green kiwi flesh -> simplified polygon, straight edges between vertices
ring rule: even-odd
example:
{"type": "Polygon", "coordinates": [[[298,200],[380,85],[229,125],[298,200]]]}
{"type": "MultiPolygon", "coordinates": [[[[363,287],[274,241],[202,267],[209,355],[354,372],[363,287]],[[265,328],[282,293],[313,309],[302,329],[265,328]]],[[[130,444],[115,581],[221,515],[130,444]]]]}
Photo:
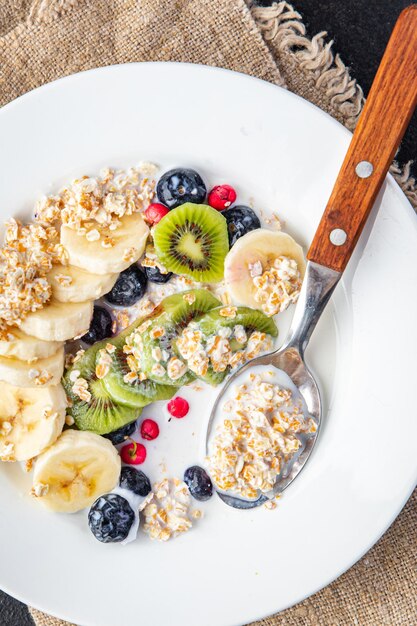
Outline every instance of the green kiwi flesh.
{"type": "Polygon", "coordinates": [[[160,384],[171,385],[175,385],[175,388],[188,384],[196,378],[189,370],[176,380],[172,380],[168,375],[166,366],[173,353],[172,345],[181,329],[177,324],[173,323],[168,314],[162,314],[160,317],[155,319],[153,324],[143,333],[141,346],[142,352],[140,362],[141,369],[146,375],[150,379],[160,384]],[[168,353],[168,358],[164,359],[161,364],[160,372],[155,370],[156,361],[154,358],[154,350],[158,348],[168,353]],[[162,330],[163,334],[161,337],[155,338],[151,334],[156,328],[162,330]]]}
{"type": "Polygon", "coordinates": [[[102,380],[104,385],[108,393],[113,399],[121,404],[135,408],[141,408],[155,401],[162,400],[166,400],[172,397],[176,391],[176,387],[169,385],[160,385],[149,379],[142,381],[137,379],[133,382],[126,382],[123,377],[130,371],[127,362],[127,356],[123,350],[124,341],[116,341],[112,342],[116,346],[116,350],[111,355],[112,362],[109,373],[102,380]]]}
{"type": "Polygon", "coordinates": [[[232,328],[238,325],[242,325],[247,332],[257,331],[264,332],[275,338],[278,334],[278,330],[273,318],[266,316],[263,312],[247,307],[236,307],[236,313],[235,317],[223,317],[220,312],[225,307],[219,307],[209,311],[196,320],[195,320],[203,334],[207,337],[214,334],[221,327],[225,327],[232,328]]]}
{"type": "Polygon", "coordinates": [[[197,317],[210,310],[221,306],[221,302],[207,289],[201,288],[186,291],[166,297],[160,304],[160,308],[169,317],[172,322],[182,328],[186,326],[188,322],[197,317]]]}
{"type": "Polygon", "coordinates": [[[213,308],[219,306],[220,302],[207,289],[196,289],[172,295],[164,299],[160,306],[164,312],[152,320],[151,324],[136,340],[142,352],[141,357],[141,370],[146,374],[148,378],[159,384],[172,385],[179,387],[189,383],[196,378],[190,371],[185,372],[181,377],[175,380],[169,377],[166,368],[166,361],[161,364],[160,372],[155,371],[154,349],[157,348],[168,353],[168,361],[174,353],[172,345],[180,332],[192,319],[213,308]],[[158,328],[162,329],[164,335],[155,338],[152,333],[158,328]]]}
{"type": "MultiPolygon", "coordinates": [[[[236,314],[233,318],[221,316],[220,311],[225,307],[220,307],[211,310],[193,321],[193,325],[196,325],[202,332],[206,341],[211,336],[215,335],[221,327],[233,328],[238,325],[243,326],[249,338],[250,334],[256,330],[267,334],[276,337],[278,333],[276,325],[272,318],[268,317],[260,311],[254,310],[247,307],[236,307],[236,314]]],[[[198,378],[214,386],[216,386],[222,382],[230,370],[229,365],[223,372],[215,372],[211,364],[209,364],[206,374],[202,375],[197,375],[198,378]]],[[[229,340],[231,351],[235,352],[244,348],[243,344],[239,343],[235,338],[229,340]]],[[[175,344],[173,349],[178,352],[175,344]]]]}
{"type": "Polygon", "coordinates": [[[66,371],[63,380],[63,385],[71,405],[67,410],[67,414],[74,418],[75,426],[80,430],[87,430],[102,435],[113,431],[135,420],[140,414],[141,410],[120,404],[113,399],[108,392],[102,380],[97,378],[95,371],[96,356],[98,351],[104,348],[108,342],[104,341],[96,344],[87,350],[81,358],[66,371]],[[88,391],[92,394],[89,402],[81,400],[72,390],[74,384],[71,380],[71,374],[74,370],[78,370],[81,377],[88,381],[88,391]]]}
{"type": "Polygon", "coordinates": [[[201,204],[185,203],[169,212],[157,225],[154,230],[154,242],[157,255],[163,265],[170,271],[180,274],[185,274],[200,282],[219,282],[224,276],[224,259],[229,250],[229,246],[226,220],[220,212],[207,205],[201,204]]]}

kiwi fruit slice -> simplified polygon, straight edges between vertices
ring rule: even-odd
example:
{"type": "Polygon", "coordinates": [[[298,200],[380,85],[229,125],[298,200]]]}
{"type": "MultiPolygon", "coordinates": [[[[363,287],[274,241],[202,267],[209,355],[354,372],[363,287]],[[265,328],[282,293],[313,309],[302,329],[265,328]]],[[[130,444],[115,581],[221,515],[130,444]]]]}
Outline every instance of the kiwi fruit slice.
{"type": "MultiPolygon", "coordinates": [[[[169,399],[173,396],[178,386],[176,382],[167,377],[166,384],[159,384],[149,378],[143,381],[137,380],[128,383],[123,377],[131,370],[128,366],[128,356],[123,350],[127,337],[133,335],[145,320],[151,320],[157,318],[165,319],[167,331],[163,344],[169,343],[169,332],[176,337],[176,325],[185,326],[194,315],[199,315],[213,307],[217,307],[220,303],[211,293],[204,289],[197,289],[170,296],[164,299],[149,317],[138,319],[114,339],[107,342],[115,346],[116,350],[111,355],[112,362],[109,373],[102,380],[104,385],[109,394],[116,402],[133,408],[145,406],[154,401],[169,399]],[[160,317],[164,314],[164,318],[160,317]]],[[[150,361],[153,352],[145,354],[145,362],[149,361],[149,365],[146,369],[152,368],[154,361],[150,361]]],[[[179,383],[184,384],[192,378],[188,377],[179,383]]],[[[152,347],[158,346],[158,342],[152,341],[152,347]]]]}
{"type": "Polygon", "coordinates": [[[200,282],[219,282],[224,276],[224,261],[229,249],[227,225],[226,220],[220,212],[207,205],[201,204],[185,203],[169,212],[156,226],[153,234],[156,253],[161,262],[168,270],[177,274],[185,274],[200,282]]]}
{"type": "Polygon", "coordinates": [[[188,384],[196,378],[188,369],[179,377],[174,380],[168,375],[167,366],[169,361],[173,355],[172,345],[181,329],[178,325],[173,322],[167,314],[163,314],[155,319],[153,323],[143,334],[141,338],[142,342],[140,345],[142,351],[140,363],[141,369],[146,375],[150,379],[157,383],[167,385],[174,385],[174,391],[178,387],[188,384]],[[158,362],[155,357],[158,350],[162,351],[162,362],[158,362]],[[162,336],[154,337],[154,332],[162,333],[162,336]]]}
{"type": "Polygon", "coordinates": [[[116,349],[111,355],[112,363],[110,367],[110,371],[102,380],[105,387],[108,393],[116,402],[134,408],[141,408],[152,402],[160,400],[166,400],[172,397],[175,393],[177,388],[171,385],[160,385],[149,379],[142,381],[137,379],[133,382],[126,382],[123,377],[130,372],[127,362],[127,354],[123,351],[124,341],[124,337],[120,340],[117,339],[112,342],[116,349]]]}
{"type": "Polygon", "coordinates": [[[87,350],[78,361],[71,366],[66,372],[63,379],[63,384],[67,395],[70,401],[70,406],[66,413],[73,417],[76,427],[80,430],[87,430],[102,435],[113,431],[135,420],[139,417],[141,410],[120,404],[113,399],[108,392],[102,379],[98,379],[95,373],[96,357],[98,351],[104,348],[108,341],[97,343],[87,350]],[[74,383],[71,379],[71,374],[76,370],[80,371],[79,377],[86,380],[91,398],[88,402],[83,400],[72,391],[74,383]]]}
{"type": "Polygon", "coordinates": [[[275,338],[278,334],[278,330],[273,318],[266,316],[263,312],[247,307],[233,307],[236,311],[234,317],[225,317],[223,313],[226,307],[218,307],[207,312],[196,321],[200,329],[204,334],[207,337],[216,333],[220,327],[224,327],[233,328],[238,325],[242,325],[248,334],[255,330],[266,333],[275,338]]]}
{"type": "Polygon", "coordinates": [[[208,289],[200,288],[186,291],[166,297],[160,304],[161,309],[173,323],[183,328],[193,319],[212,309],[220,307],[221,303],[208,289]]]}
{"type": "Polygon", "coordinates": [[[196,289],[172,295],[164,299],[160,306],[164,312],[153,319],[151,325],[135,340],[137,345],[141,350],[141,368],[148,378],[159,384],[170,385],[177,387],[187,384],[196,378],[193,373],[186,370],[180,377],[173,379],[168,372],[167,363],[174,354],[173,343],[181,331],[192,319],[213,308],[219,306],[220,302],[207,289],[196,289]],[[155,367],[158,363],[155,359],[155,355],[159,350],[165,358],[159,363],[160,367],[155,367]]]}
{"type": "MultiPolygon", "coordinates": [[[[226,307],[219,307],[211,310],[193,321],[193,324],[201,330],[204,336],[204,344],[212,336],[217,334],[220,328],[224,327],[233,329],[237,325],[243,326],[249,339],[251,333],[256,330],[267,334],[276,337],[278,333],[276,325],[272,318],[268,317],[260,311],[245,307],[234,307],[236,314],[232,317],[225,317],[224,314],[226,307]]],[[[230,370],[230,366],[227,366],[225,370],[218,372],[214,370],[210,362],[207,371],[204,375],[197,375],[198,378],[212,385],[216,386],[222,382],[230,370]]],[[[239,342],[234,338],[229,338],[229,344],[232,352],[244,349],[245,345],[239,342]]],[[[174,350],[178,352],[178,350],[174,344],[174,350]]]]}

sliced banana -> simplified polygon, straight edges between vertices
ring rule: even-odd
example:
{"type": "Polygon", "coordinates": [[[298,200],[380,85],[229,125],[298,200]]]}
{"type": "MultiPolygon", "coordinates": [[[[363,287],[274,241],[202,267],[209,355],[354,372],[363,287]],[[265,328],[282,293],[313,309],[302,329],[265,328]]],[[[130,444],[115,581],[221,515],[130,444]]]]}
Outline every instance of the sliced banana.
{"type": "Polygon", "coordinates": [[[32,494],[39,498],[44,505],[51,510],[58,512],[76,512],[92,504],[99,496],[112,490],[118,483],[121,466],[121,461],[116,449],[108,439],[87,431],[65,430],[53,445],[48,448],[40,455],[36,461],[34,469],[32,494]]]}
{"type": "Polygon", "coordinates": [[[61,384],[44,388],[36,388],[30,389],[15,387],[4,382],[0,382],[0,459],[5,460],[25,461],[37,456],[46,448],[53,444],[62,431],[64,425],[67,402],[65,392],[61,384]]]}
{"type": "Polygon", "coordinates": [[[0,356],[0,381],[6,382],[16,387],[28,388],[53,386],[59,383],[63,374],[65,356],[64,349],[62,346],[56,353],[49,357],[30,362],[17,359],[13,357],[6,357],[0,356]]]}
{"type": "Polygon", "coordinates": [[[62,303],[53,298],[46,306],[28,315],[21,323],[21,329],[28,334],[46,341],[64,341],[72,339],[85,333],[89,327],[93,311],[93,305],[92,301],[77,303],[68,302],[62,303]]]}
{"type": "Polygon", "coordinates": [[[26,334],[20,329],[16,327],[10,327],[7,333],[7,339],[0,339],[0,356],[13,357],[21,360],[32,361],[47,358],[53,355],[62,347],[63,343],[56,341],[44,341],[26,334]]]}
{"type": "Polygon", "coordinates": [[[48,275],[47,278],[51,285],[52,289],[52,297],[61,302],[81,302],[98,299],[111,290],[115,283],[118,277],[118,273],[104,274],[93,274],[87,271],[72,265],[55,265],[48,275]]]}
{"type": "Polygon", "coordinates": [[[260,308],[254,296],[256,289],[253,283],[253,272],[256,262],[260,261],[263,270],[271,266],[275,259],[280,256],[286,256],[295,260],[302,279],[305,272],[305,260],[303,250],[290,235],[279,231],[271,231],[264,229],[258,229],[248,233],[239,239],[226,256],[225,263],[225,283],[233,299],[236,303],[254,308],[260,308]]]}
{"type": "Polygon", "coordinates": [[[61,227],[61,242],[68,252],[70,264],[74,265],[95,274],[119,273],[138,260],[144,251],[149,231],[148,227],[139,213],[123,217],[120,226],[114,231],[107,230],[97,231],[100,236],[97,240],[89,241],[85,235],[80,235],[74,230],[66,226],[61,227]],[[105,247],[101,244],[107,240],[112,247],[105,247]]]}

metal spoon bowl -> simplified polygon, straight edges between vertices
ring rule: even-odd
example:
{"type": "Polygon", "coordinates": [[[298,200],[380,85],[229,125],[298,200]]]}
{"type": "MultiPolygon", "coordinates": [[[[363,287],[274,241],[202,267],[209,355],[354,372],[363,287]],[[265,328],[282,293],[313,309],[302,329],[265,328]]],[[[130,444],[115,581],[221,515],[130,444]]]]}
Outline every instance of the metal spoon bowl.
{"type": "Polygon", "coordinates": [[[307,265],[303,284],[287,340],[283,346],[275,352],[258,357],[250,361],[235,372],[226,383],[215,401],[209,420],[206,439],[207,453],[212,430],[214,419],[226,391],[235,382],[236,377],[257,365],[271,365],[287,373],[304,398],[309,414],[317,424],[317,429],[315,433],[305,438],[298,454],[284,468],[278,478],[273,490],[266,495],[262,494],[255,500],[245,500],[223,492],[217,491],[218,496],[227,504],[237,509],[250,509],[261,505],[285,490],[299,474],[309,459],[319,433],[322,417],[322,406],[319,388],[315,380],[304,361],[304,352],[314,328],[334,289],[339,279],[341,274],[310,261],[307,265]]]}

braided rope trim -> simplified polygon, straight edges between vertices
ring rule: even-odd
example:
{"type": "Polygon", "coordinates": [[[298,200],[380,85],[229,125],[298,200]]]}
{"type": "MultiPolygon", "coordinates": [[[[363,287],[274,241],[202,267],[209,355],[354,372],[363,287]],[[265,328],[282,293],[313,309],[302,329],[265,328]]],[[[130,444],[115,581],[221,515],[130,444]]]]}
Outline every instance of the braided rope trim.
{"type": "MultiPolygon", "coordinates": [[[[350,75],[349,70],[338,55],[333,53],[333,40],[326,41],[327,32],[323,31],[310,38],[306,35],[307,31],[300,14],[287,1],[275,2],[271,7],[260,7],[252,5],[252,0],[247,0],[253,17],[261,32],[266,42],[273,42],[277,49],[292,56],[301,71],[308,75],[308,80],[312,81],[317,89],[322,92],[327,101],[329,112],[335,111],[337,117],[349,130],[353,131],[359,118],[365,101],[362,89],[350,75]]],[[[403,191],[414,208],[417,212],[417,182],[410,172],[412,161],[402,166],[395,162],[391,165],[390,172],[403,191]]]]}
{"type": "Polygon", "coordinates": [[[396,161],[390,166],[390,172],[404,193],[417,213],[417,180],[411,175],[410,171],[413,161],[409,161],[404,166],[400,166],[396,161]]]}
{"type": "Polygon", "coordinates": [[[327,98],[329,110],[334,109],[338,116],[342,116],[344,125],[351,130],[355,127],[364,102],[363,92],[356,80],[351,78],[348,70],[338,54],[334,55],[332,49],[333,41],[326,41],[326,32],[322,31],[310,39],[306,34],[306,28],[299,13],[285,0],[268,7],[251,6],[251,13],[266,41],[273,42],[275,47],[281,52],[291,55],[301,71],[307,75],[307,79],[327,98]]]}
{"type": "Polygon", "coordinates": [[[247,0],[236,0],[236,3],[232,5],[232,10],[239,12],[245,26],[252,37],[254,37],[259,46],[264,49],[274,67],[274,69],[278,71],[278,79],[275,84],[285,88],[287,87],[280,71],[279,65],[276,64],[274,57],[267,44],[263,35],[248,8],[247,0]]]}

